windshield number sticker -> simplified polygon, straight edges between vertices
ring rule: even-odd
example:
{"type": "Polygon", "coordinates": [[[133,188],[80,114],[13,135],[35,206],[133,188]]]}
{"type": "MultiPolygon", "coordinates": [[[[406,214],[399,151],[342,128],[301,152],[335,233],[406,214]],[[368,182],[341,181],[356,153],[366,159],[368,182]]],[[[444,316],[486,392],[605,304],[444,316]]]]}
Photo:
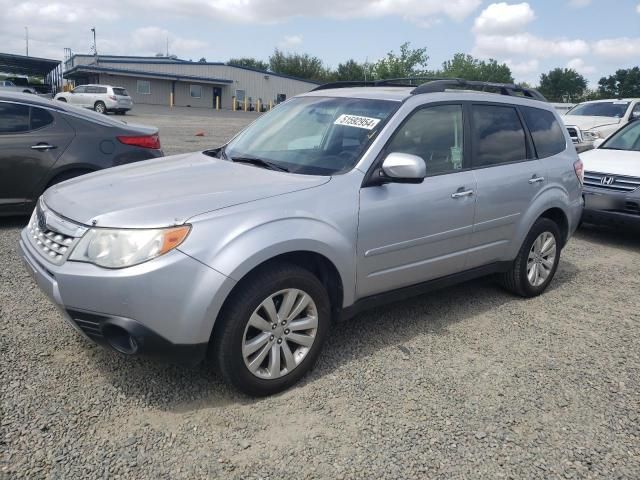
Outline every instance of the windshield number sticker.
{"type": "Polygon", "coordinates": [[[373,118],[361,116],[342,114],[335,120],[334,124],[337,125],[349,126],[368,130],[372,130],[380,121],[380,119],[373,118]]]}
{"type": "Polygon", "coordinates": [[[613,101],[615,102],[611,102],[615,105],[627,105],[630,103],[627,101],[613,101]]]}

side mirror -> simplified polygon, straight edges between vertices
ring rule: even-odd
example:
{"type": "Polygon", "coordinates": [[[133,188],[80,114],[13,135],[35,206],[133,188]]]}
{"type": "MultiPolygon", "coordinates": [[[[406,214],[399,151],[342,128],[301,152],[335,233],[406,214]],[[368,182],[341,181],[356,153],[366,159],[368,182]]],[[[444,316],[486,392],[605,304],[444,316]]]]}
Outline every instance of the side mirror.
{"type": "Polygon", "coordinates": [[[424,161],[421,157],[414,155],[405,153],[391,152],[384,160],[381,168],[378,173],[380,183],[404,183],[417,184],[422,183],[426,175],[426,165],[424,161]]]}

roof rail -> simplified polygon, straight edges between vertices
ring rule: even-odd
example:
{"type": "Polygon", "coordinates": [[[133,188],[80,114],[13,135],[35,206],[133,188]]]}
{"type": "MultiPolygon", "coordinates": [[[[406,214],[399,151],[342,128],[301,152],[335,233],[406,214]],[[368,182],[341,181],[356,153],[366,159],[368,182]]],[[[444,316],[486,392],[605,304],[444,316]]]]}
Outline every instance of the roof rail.
{"type": "Polygon", "coordinates": [[[470,81],[458,78],[442,79],[426,82],[415,88],[411,93],[414,95],[418,94],[442,92],[452,88],[481,88],[483,92],[487,89],[496,90],[502,95],[513,96],[520,96],[546,102],[548,101],[541,93],[534,89],[530,88],[521,87],[514,84],[499,83],[479,81],[470,81]]]}
{"type": "Polygon", "coordinates": [[[428,81],[441,80],[440,78],[428,77],[403,77],[401,78],[395,78],[378,80],[360,81],[338,81],[326,83],[314,88],[312,91],[340,88],[359,87],[393,86],[404,87],[415,87],[422,84],[423,82],[428,81]],[[422,82],[418,84],[415,82],[422,82]]]}

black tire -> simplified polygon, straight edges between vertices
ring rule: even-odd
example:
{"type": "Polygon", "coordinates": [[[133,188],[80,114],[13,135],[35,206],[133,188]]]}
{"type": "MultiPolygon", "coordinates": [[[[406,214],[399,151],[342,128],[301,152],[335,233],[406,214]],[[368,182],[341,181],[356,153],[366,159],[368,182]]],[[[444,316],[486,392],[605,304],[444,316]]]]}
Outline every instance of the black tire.
{"type": "Polygon", "coordinates": [[[537,296],[544,292],[552,280],[554,276],[558,266],[562,244],[562,239],[559,227],[556,223],[547,218],[539,218],[534,224],[529,232],[522,245],[515,260],[509,270],[500,276],[500,282],[505,289],[517,295],[528,298],[537,296]],[[534,243],[539,236],[546,232],[552,234],[555,240],[556,249],[552,267],[546,279],[539,285],[533,285],[529,280],[527,274],[527,266],[529,255],[534,243]]]}
{"type": "Polygon", "coordinates": [[[248,395],[257,397],[275,394],[288,388],[300,380],[314,365],[319,355],[330,326],[331,307],[329,297],[325,288],[318,278],[307,270],[292,264],[282,263],[269,265],[258,270],[239,283],[227,301],[218,319],[214,330],[210,352],[225,380],[239,390],[248,395]],[[272,294],[288,288],[295,288],[303,291],[311,297],[317,309],[317,328],[314,341],[304,359],[289,373],[275,379],[260,378],[252,373],[245,363],[242,352],[242,345],[245,339],[245,329],[253,312],[272,294]]]}
{"type": "Polygon", "coordinates": [[[107,112],[106,106],[104,103],[104,102],[99,101],[95,103],[94,107],[94,111],[95,111],[98,113],[106,114],[107,112]]]}

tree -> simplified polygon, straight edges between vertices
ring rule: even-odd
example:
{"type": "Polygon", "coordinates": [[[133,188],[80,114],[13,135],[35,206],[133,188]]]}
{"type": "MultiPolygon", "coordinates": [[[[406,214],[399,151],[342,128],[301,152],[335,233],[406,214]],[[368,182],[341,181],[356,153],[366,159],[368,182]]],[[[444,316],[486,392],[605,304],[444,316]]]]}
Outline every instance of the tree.
{"type": "Polygon", "coordinates": [[[540,82],[539,91],[550,101],[560,102],[565,101],[575,101],[582,97],[587,87],[587,82],[585,78],[573,69],[563,68],[556,68],[540,76],[540,82]]]}
{"type": "Polygon", "coordinates": [[[452,59],[444,62],[442,67],[442,71],[438,72],[440,76],[449,77],[462,78],[468,80],[473,80],[494,82],[507,83],[513,83],[513,78],[509,67],[505,64],[499,64],[495,59],[484,60],[480,60],[470,55],[466,55],[462,53],[456,53],[452,59]]]}
{"type": "Polygon", "coordinates": [[[640,67],[637,66],[629,69],[618,69],[615,74],[607,77],[602,77],[598,83],[598,93],[603,98],[619,98],[640,97],[640,67]]]}
{"type": "Polygon", "coordinates": [[[198,61],[200,63],[206,63],[206,59],[205,57],[201,57],[198,61]]]}
{"type": "Polygon", "coordinates": [[[289,53],[285,53],[276,48],[274,52],[269,59],[269,67],[272,72],[283,74],[316,81],[326,81],[333,76],[331,71],[325,67],[321,59],[317,57],[307,54],[289,53]]]}
{"type": "Polygon", "coordinates": [[[351,59],[343,63],[339,64],[335,73],[336,80],[343,81],[355,81],[369,79],[371,78],[370,65],[366,64],[367,63],[362,64],[352,59],[351,59]]]}
{"type": "Polygon", "coordinates": [[[234,58],[230,59],[227,63],[229,65],[233,65],[246,67],[265,71],[269,69],[269,65],[267,62],[254,58],[245,57],[241,58],[234,58]]]}
{"type": "Polygon", "coordinates": [[[400,46],[400,51],[399,55],[392,51],[388,52],[386,56],[376,62],[373,66],[373,72],[376,79],[405,78],[424,75],[427,73],[426,68],[429,57],[426,53],[426,48],[411,49],[409,41],[400,46]]]}

